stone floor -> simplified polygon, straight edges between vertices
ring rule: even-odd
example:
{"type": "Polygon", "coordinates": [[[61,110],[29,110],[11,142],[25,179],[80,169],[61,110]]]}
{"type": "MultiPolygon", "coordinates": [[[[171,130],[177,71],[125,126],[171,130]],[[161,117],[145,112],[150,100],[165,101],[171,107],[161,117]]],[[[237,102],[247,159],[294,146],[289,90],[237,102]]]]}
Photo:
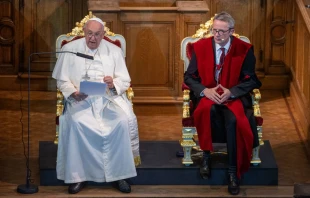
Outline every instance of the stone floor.
{"type": "MultiPolygon", "coordinates": [[[[270,141],[279,169],[279,186],[273,187],[242,187],[242,191],[239,196],[244,197],[248,196],[257,197],[279,197],[292,197],[294,183],[310,183],[310,168],[309,149],[303,144],[302,133],[295,115],[295,111],[290,100],[289,92],[273,90],[262,90],[261,113],[264,118],[263,131],[263,139],[270,141]]],[[[25,172],[26,168],[22,139],[23,135],[25,144],[27,141],[27,134],[28,128],[27,121],[27,92],[9,91],[0,91],[0,118],[2,121],[0,127],[0,196],[20,196],[15,191],[17,185],[25,183],[25,172]]],[[[30,119],[30,167],[32,171],[31,176],[35,184],[39,184],[38,153],[38,141],[50,141],[54,139],[55,133],[55,113],[56,97],[55,92],[31,92],[30,119]]],[[[150,116],[138,114],[140,140],[179,140],[181,133],[181,114],[177,115],[152,115],[150,116]]],[[[211,186],[203,188],[200,186],[159,186],[155,187],[147,186],[133,186],[134,192],[130,196],[145,197],[164,196],[171,197],[173,196],[178,197],[182,196],[195,197],[211,196],[216,197],[227,196],[226,187],[217,187],[211,186]]],[[[57,195],[57,197],[62,197],[67,196],[65,187],[40,187],[40,192],[35,195],[36,197],[57,195]]],[[[98,197],[103,196],[101,193],[101,189],[91,187],[85,193],[78,196],[87,196],[98,197]]],[[[110,189],[102,191],[102,193],[117,197],[126,196],[110,189]]]]}

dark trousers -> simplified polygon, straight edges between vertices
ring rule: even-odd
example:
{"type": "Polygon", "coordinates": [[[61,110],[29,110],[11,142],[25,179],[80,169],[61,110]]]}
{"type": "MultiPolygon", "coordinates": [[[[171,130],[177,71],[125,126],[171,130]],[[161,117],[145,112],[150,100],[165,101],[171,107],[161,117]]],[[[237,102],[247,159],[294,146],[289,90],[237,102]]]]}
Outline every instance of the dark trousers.
{"type": "Polygon", "coordinates": [[[236,167],[237,163],[237,158],[236,131],[236,118],[232,112],[224,105],[218,105],[216,104],[212,106],[211,111],[211,122],[212,138],[212,142],[219,143],[227,143],[227,148],[229,164],[230,167],[236,167]]]}

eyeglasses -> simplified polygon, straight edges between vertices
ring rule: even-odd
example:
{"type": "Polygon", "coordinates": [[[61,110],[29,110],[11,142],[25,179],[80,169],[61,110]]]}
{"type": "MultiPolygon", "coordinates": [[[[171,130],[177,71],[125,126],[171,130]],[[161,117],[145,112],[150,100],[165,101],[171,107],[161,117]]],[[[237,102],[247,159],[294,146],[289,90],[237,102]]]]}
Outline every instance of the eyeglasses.
{"type": "Polygon", "coordinates": [[[102,32],[98,32],[94,33],[93,32],[89,32],[88,31],[87,36],[90,38],[94,36],[96,38],[102,37],[101,36],[102,32]]]}
{"type": "Polygon", "coordinates": [[[229,31],[234,28],[229,28],[229,29],[225,31],[226,30],[219,30],[211,28],[213,29],[211,30],[213,35],[216,35],[217,32],[220,36],[229,31]]]}

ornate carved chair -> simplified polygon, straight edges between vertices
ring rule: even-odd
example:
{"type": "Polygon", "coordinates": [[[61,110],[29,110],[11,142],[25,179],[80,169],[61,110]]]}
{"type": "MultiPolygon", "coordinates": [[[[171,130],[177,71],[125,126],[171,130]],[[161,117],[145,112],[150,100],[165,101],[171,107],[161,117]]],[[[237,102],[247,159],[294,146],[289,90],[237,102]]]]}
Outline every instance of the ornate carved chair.
{"type": "MultiPolygon", "coordinates": [[[[76,23],[76,27],[72,29],[72,32],[65,34],[59,36],[56,41],[56,51],[60,51],[60,50],[63,46],[71,41],[79,39],[84,37],[83,27],[86,22],[91,18],[97,17],[93,15],[91,11],[90,10],[89,15],[88,15],[84,17],[81,21],[76,23]]],[[[123,53],[124,57],[126,57],[126,43],[125,38],[121,35],[112,33],[105,25],[105,34],[103,39],[104,39],[112,43],[121,48],[123,53]]],[[[58,144],[59,128],[59,118],[62,114],[64,109],[64,97],[62,93],[57,88],[57,94],[56,115],[56,135],[54,141],[55,144],[58,144]]],[[[127,98],[128,98],[131,103],[134,96],[134,93],[131,87],[126,91],[127,98]]],[[[135,162],[136,166],[140,164],[141,163],[140,158],[139,159],[135,159],[135,162]]],[[[58,55],[55,56],[58,58],[58,55]]]]}
{"type": "MultiPolygon", "coordinates": [[[[183,98],[183,107],[182,130],[182,139],[180,143],[183,148],[184,157],[183,158],[182,163],[187,166],[193,164],[192,155],[192,149],[200,150],[198,145],[196,144],[195,137],[197,134],[196,128],[193,120],[192,113],[194,110],[193,99],[191,91],[187,85],[184,83],[182,84],[183,98]]],[[[211,27],[212,29],[213,18],[212,18],[204,24],[201,24],[200,27],[193,36],[184,38],[181,44],[181,58],[184,63],[184,72],[186,71],[190,61],[191,53],[193,49],[192,44],[202,38],[206,38],[212,36],[211,27]]],[[[256,165],[261,163],[259,156],[259,147],[265,143],[262,141],[262,129],[263,119],[261,116],[259,105],[259,100],[261,99],[261,95],[258,89],[254,89],[251,94],[253,111],[255,118],[257,126],[257,130],[259,138],[259,146],[255,148],[253,148],[251,164],[256,165]]],[[[246,42],[250,43],[250,41],[247,37],[243,36],[239,36],[238,34],[233,34],[238,38],[246,42]]]]}

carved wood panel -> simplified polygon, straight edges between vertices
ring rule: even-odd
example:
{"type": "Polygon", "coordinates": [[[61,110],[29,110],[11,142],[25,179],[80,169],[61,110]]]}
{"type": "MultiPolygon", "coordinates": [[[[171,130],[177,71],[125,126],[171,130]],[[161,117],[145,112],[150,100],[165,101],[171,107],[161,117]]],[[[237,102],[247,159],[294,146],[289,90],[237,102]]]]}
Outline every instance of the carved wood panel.
{"type": "MultiPolygon", "coordinates": [[[[55,42],[57,37],[62,34],[69,33],[74,26],[76,22],[81,20],[88,12],[87,9],[86,2],[82,0],[71,1],[65,0],[39,0],[35,1],[27,1],[23,10],[24,16],[24,26],[25,30],[24,38],[25,57],[24,62],[27,63],[27,59],[30,54],[36,52],[49,52],[55,51],[55,42]]],[[[31,71],[49,72],[53,70],[54,66],[56,60],[55,55],[46,55],[37,55],[33,56],[31,64],[31,71]]]]}
{"type": "Polygon", "coordinates": [[[183,64],[180,60],[180,44],[183,38],[194,34],[201,24],[205,22],[207,10],[193,11],[189,11],[185,9],[202,9],[200,8],[195,8],[197,1],[192,3],[193,8],[181,8],[185,11],[179,12],[178,9],[177,1],[121,1],[117,4],[103,0],[101,1],[94,1],[89,4],[91,9],[96,16],[101,18],[108,23],[107,25],[113,32],[122,34],[126,38],[127,46],[126,62],[131,78],[135,93],[135,102],[148,103],[172,103],[176,102],[180,104],[182,95],[181,86],[183,79],[183,64]],[[106,11],[109,6],[109,12],[106,11]],[[117,10],[117,13],[112,11],[117,10]]]}
{"type": "Polygon", "coordinates": [[[305,7],[303,2],[297,1],[293,5],[295,26],[294,27],[293,36],[292,59],[293,64],[291,68],[291,72],[292,78],[290,86],[290,92],[293,104],[297,114],[298,118],[298,122],[301,127],[301,135],[302,139],[306,140],[310,146],[310,83],[309,79],[310,73],[310,32],[310,28],[309,12],[305,7]]]}
{"type": "Polygon", "coordinates": [[[270,42],[266,42],[267,46],[266,49],[266,65],[265,72],[268,74],[286,74],[289,69],[288,69],[292,64],[291,57],[286,55],[292,53],[292,47],[291,40],[292,30],[294,23],[292,11],[293,13],[293,2],[289,0],[278,0],[276,1],[268,1],[269,6],[267,7],[269,8],[267,12],[269,17],[267,19],[269,23],[266,30],[266,39],[270,42]]]}
{"type": "MultiPolygon", "coordinates": [[[[183,38],[193,34],[198,29],[200,24],[205,22],[216,13],[223,10],[229,12],[236,20],[236,32],[249,37],[254,47],[257,63],[256,68],[264,74],[287,76],[287,72],[292,65],[291,50],[293,23],[290,23],[292,14],[293,0],[268,1],[264,0],[204,0],[209,8],[209,12],[199,11],[200,7],[195,6],[199,0],[189,0],[185,1],[173,0],[117,0],[113,1],[107,0],[31,0],[0,0],[0,43],[0,72],[12,74],[22,70],[17,67],[27,68],[28,57],[32,52],[49,51],[54,51],[55,40],[59,34],[70,32],[72,27],[88,13],[87,3],[91,1],[111,3],[110,5],[119,5],[115,8],[105,6],[102,11],[96,10],[97,14],[107,22],[107,26],[114,32],[129,36],[126,28],[136,25],[141,22],[140,26],[153,24],[161,28],[166,26],[174,34],[168,41],[160,38],[160,46],[167,41],[169,46],[169,57],[159,63],[168,63],[168,67],[163,65],[153,71],[164,69],[168,72],[162,78],[168,79],[166,88],[169,89],[169,96],[181,96],[180,83],[183,79],[183,69],[179,54],[180,43],[183,38]],[[177,7],[180,2],[189,4],[195,11],[190,11],[183,7],[177,7]],[[172,18],[165,20],[158,18],[165,14],[175,14],[172,18]],[[127,17],[127,22],[123,21],[127,17]],[[171,81],[174,85],[170,86],[171,81]]],[[[32,64],[32,71],[52,72],[55,61],[55,55],[42,55],[33,57],[32,64]]],[[[150,33],[156,30],[155,26],[150,28],[150,33]]],[[[133,59],[134,54],[130,54],[129,60],[133,59]]],[[[138,78],[134,76],[133,81],[137,82],[138,78]]],[[[134,32],[129,28],[131,34],[139,34],[134,32]]],[[[150,79],[145,79],[146,83],[150,83],[150,79]]],[[[168,94],[167,90],[159,93],[168,94]]],[[[264,83],[267,87],[272,84],[264,83]]],[[[157,82],[151,86],[158,86],[157,82]]],[[[127,49],[128,54],[131,49],[127,49]]],[[[128,63],[130,68],[134,68],[128,63]]]]}
{"type": "Polygon", "coordinates": [[[8,1],[0,0],[0,74],[12,74],[17,70],[16,66],[18,65],[18,50],[17,46],[18,42],[18,39],[16,38],[18,34],[18,26],[16,26],[16,24],[14,8],[16,2],[14,1],[8,1]]]}
{"type": "Polygon", "coordinates": [[[167,17],[171,20],[155,21],[157,17],[163,19],[162,15],[152,16],[145,14],[147,21],[141,21],[138,18],[128,21],[129,16],[122,17],[123,25],[123,34],[127,41],[127,65],[132,78],[132,83],[135,87],[135,91],[138,96],[164,96],[175,95],[177,92],[174,81],[178,74],[174,64],[176,60],[174,57],[175,52],[174,48],[176,40],[175,30],[176,26],[175,20],[177,20],[175,13],[167,17]]]}

